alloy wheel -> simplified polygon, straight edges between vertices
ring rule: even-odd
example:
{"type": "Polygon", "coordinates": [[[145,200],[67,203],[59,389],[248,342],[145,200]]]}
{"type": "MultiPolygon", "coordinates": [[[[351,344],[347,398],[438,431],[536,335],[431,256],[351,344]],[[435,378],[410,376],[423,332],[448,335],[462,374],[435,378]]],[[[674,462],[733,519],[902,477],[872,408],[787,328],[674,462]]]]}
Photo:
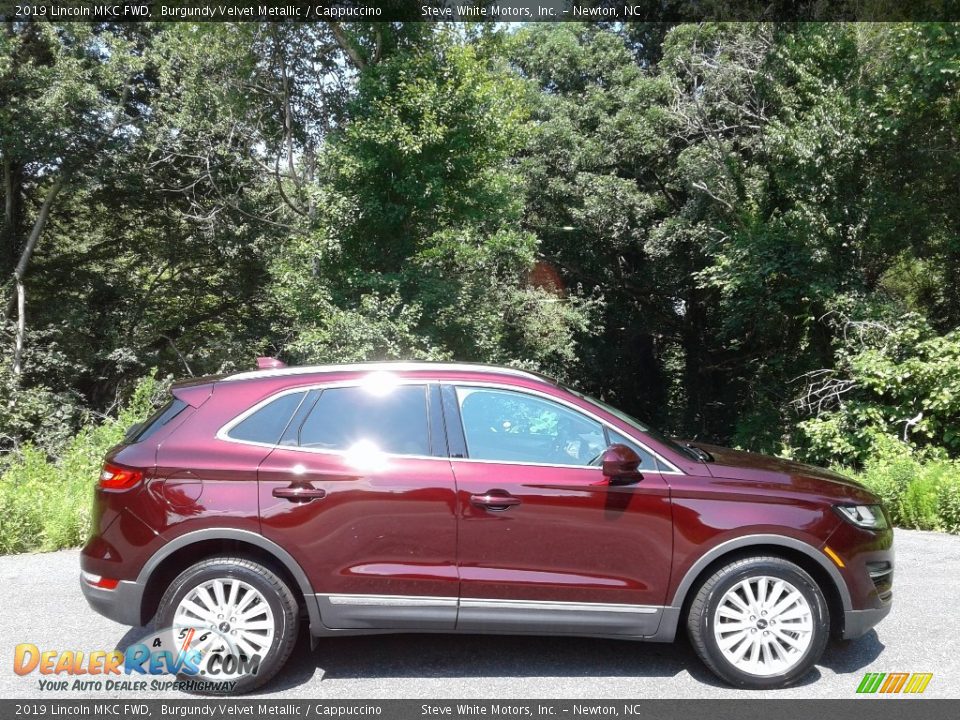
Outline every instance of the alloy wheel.
{"type": "Polygon", "coordinates": [[[721,599],[714,615],[714,634],[717,645],[727,661],[740,671],[757,676],[770,676],[785,673],[802,660],[812,641],[814,632],[813,614],[808,600],[794,585],[780,578],[762,575],[745,578],[728,589],[721,599]]]}
{"type": "MultiPolygon", "coordinates": [[[[215,653],[227,653],[245,658],[264,657],[271,647],[276,629],[274,613],[263,594],[247,582],[234,578],[215,578],[204,582],[191,589],[180,602],[175,611],[173,625],[175,630],[186,629],[193,630],[190,648],[203,654],[202,669],[215,653]]],[[[220,672],[218,677],[225,678],[231,674],[220,672]]]]}

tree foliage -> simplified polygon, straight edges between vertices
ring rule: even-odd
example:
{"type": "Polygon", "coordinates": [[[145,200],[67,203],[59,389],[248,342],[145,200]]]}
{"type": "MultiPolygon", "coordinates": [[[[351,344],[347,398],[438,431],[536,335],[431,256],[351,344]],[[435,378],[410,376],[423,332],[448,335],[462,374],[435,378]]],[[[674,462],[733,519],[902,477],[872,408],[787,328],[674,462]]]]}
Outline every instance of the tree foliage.
{"type": "Polygon", "coordinates": [[[1,230],[5,361],[0,377],[0,445],[15,456],[32,445],[58,458],[76,429],[117,405],[144,375],[203,374],[248,367],[256,354],[276,354],[298,363],[409,357],[518,364],[557,375],[679,435],[849,464],[865,463],[887,441],[956,457],[960,248],[958,114],[960,30],[950,24],[710,24],[662,26],[563,23],[500,28],[395,24],[7,24],[0,34],[0,157],[5,211],[1,230]]]}

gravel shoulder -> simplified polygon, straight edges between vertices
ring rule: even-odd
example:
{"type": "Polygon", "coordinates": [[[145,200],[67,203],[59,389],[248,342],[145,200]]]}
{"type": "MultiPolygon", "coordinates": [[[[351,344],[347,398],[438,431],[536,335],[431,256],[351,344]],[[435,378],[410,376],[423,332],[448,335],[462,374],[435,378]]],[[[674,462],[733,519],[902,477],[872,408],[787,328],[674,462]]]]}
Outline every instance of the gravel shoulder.
{"type": "MultiPolygon", "coordinates": [[[[258,696],[281,699],[404,698],[759,698],[852,698],[864,672],[934,672],[934,676],[923,697],[959,698],[960,690],[960,536],[897,529],[894,610],[873,632],[858,640],[830,645],[818,667],[801,685],[778,691],[754,692],[732,690],[720,684],[695,656],[684,638],[671,645],[592,639],[434,635],[396,635],[322,639],[312,651],[305,637],[298,643],[289,664],[258,696]]],[[[37,673],[21,677],[13,672],[14,647],[28,641],[42,649],[91,651],[112,649],[130,639],[131,630],[97,615],[86,604],[78,586],[78,551],[0,557],[0,698],[64,697],[105,699],[125,697],[123,692],[40,692],[37,673]]],[[[138,698],[184,698],[180,693],[143,692],[138,698]]]]}

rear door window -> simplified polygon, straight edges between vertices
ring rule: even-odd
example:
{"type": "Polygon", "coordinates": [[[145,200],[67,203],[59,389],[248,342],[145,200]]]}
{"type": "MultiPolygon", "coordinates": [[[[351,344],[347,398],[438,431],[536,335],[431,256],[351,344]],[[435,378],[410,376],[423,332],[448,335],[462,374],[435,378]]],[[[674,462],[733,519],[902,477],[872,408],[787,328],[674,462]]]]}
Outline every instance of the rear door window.
{"type": "Polygon", "coordinates": [[[427,409],[427,389],[425,385],[399,385],[382,394],[374,393],[363,387],[330,388],[323,391],[299,431],[299,445],[305,448],[334,451],[348,451],[362,443],[370,445],[383,453],[403,455],[430,455],[430,440],[427,409]]]}

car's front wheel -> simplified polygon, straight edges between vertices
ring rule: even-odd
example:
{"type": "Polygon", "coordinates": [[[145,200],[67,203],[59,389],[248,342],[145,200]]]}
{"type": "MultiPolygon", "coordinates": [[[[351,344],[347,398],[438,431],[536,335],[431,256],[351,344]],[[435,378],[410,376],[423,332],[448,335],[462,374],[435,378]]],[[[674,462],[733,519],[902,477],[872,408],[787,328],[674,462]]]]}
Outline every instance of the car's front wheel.
{"type": "Polygon", "coordinates": [[[297,638],[298,624],[298,602],[285,581],[268,567],[248,559],[236,557],[214,557],[195,564],[180,573],[167,589],[160,602],[157,615],[157,626],[170,629],[182,651],[192,651],[190,673],[179,672],[179,679],[199,681],[197,692],[214,694],[247,692],[263,685],[277,673],[289,657],[297,638]]]}
{"type": "Polygon", "coordinates": [[[716,570],[700,587],[691,605],[687,621],[688,633],[695,650],[707,666],[723,679],[736,686],[761,689],[787,686],[805,676],[822,655],[829,637],[830,623],[829,611],[823,593],[814,579],[798,565],[779,557],[757,556],[734,561],[716,570]]]}

